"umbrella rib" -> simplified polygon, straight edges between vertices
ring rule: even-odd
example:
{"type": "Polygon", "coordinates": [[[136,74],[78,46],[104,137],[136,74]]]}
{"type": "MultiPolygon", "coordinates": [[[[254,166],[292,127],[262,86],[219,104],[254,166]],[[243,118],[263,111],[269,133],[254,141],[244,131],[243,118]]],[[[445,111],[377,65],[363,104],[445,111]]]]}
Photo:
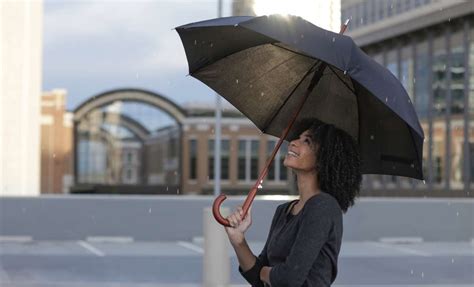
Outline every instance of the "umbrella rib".
{"type": "Polygon", "coordinates": [[[317,65],[322,63],[322,61],[320,61],[316,60],[316,62],[307,72],[293,89],[289,94],[285,100],[282,105],[280,105],[278,109],[272,116],[265,124],[263,127],[262,132],[264,132],[265,133],[267,128],[269,125],[274,119],[285,105],[287,103],[291,96],[295,91],[301,84],[306,78],[309,75],[315,70],[315,68],[317,65]]]}
{"type": "MultiPolygon", "coordinates": [[[[275,43],[271,43],[271,45],[272,45],[285,50],[295,54],[309,58],[315,59],[316,60],[320,60],[318,59],[317,59],[301,52],[296,51],[277,44],[275,43]]],[[[279,41],[278,43],[280,43],[279,41]]]]}
{"type": "Polygon", "coordinates": [[[355,94],[355,90],[348,85],[335,71],[331,65],[328,65],[330,69],[343,84],[354,94],[355,94]]]}

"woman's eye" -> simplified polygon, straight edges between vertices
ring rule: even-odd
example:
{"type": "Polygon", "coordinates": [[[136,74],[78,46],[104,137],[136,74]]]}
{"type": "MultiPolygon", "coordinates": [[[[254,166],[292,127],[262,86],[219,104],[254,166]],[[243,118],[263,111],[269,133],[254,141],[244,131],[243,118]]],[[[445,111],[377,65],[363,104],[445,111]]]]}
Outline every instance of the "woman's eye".
{"type": "Polygon", "coordinates": [[[310,143],[309,139],[305,138],[307,139],[304,139],[304,143],[309,144],[310,143]]]}

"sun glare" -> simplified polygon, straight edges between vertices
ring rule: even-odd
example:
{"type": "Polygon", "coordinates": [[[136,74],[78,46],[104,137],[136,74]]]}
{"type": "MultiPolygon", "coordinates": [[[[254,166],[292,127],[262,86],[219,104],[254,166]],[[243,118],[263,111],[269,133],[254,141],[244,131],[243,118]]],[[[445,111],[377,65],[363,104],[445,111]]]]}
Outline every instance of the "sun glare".
{"type": "Polygon", "coordinates": [[[263,15],[278,14],[299,16],[322,28],[333,31],[338,31],[340,26],[340,0],[255,0],[253,8],[255,14],[259,16],[263,15]]]}

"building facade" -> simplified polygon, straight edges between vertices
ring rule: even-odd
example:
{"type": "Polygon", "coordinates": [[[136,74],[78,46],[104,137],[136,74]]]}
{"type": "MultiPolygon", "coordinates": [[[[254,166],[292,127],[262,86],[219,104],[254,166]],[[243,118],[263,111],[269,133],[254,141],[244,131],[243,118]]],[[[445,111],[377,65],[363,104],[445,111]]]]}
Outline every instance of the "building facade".
{"type": "Polygon", "coordinates": [[[42,70],[42,41],[43,7],[42,1],[0,1],[0,160],[0,196],[25,196],[38,195],[40,191],[40,109],[42,70]]]}
{"type": "Polygon", "coordinates": [[[67,95],[66,91],[57,89],[43,93],[41,99],[41,143],[40,194],[51,194],[68,193],[73,183],[73,152],[73,139],[72,134],[73,130],[72,113],[66,111],[65,106],[67,95]]]}
{"type": "Polygon", "coordinates": [[[470,1],[444,1],[440,0],[422,1],[387,1],[342,1],[341,19],[352,18],[348,34],[370,56],[393,73],[401,82],[407,91],[414,105],[424,131],[425,139],[423,154],[425,181],[421,182],[386,176],[371,175],[364,178],[365,189],[415,189],[410,194],[418,192],[424,195],[448,193],[459,196],[471,196],[474,189],[474,13],[474,4],[470,1]]]}

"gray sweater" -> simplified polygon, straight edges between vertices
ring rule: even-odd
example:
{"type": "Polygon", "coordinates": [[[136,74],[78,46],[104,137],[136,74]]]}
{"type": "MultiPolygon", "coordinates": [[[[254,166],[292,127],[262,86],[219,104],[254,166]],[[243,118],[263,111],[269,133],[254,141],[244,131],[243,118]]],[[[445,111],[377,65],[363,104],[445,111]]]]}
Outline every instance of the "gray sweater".
{"type": "Polygon", "coordinates": [[[259,277],[260,271],[263,266],[271,266],[270,281],[272,287],[293,286],[311,286],[319,287],[330,286],[335,280],[337,273],[337,261],[342,239],[343,227],[342,212],[335,198],[326,193],[322,192],[310,198],[298,214],[292,215],[290,211],[290,207],[294,201],[285,203],[278,206],[274,215],[266,243],[254,266],[249,270],[245,272],[239,267],[240,274],[253,286],[264,286],[259,277]]]}

